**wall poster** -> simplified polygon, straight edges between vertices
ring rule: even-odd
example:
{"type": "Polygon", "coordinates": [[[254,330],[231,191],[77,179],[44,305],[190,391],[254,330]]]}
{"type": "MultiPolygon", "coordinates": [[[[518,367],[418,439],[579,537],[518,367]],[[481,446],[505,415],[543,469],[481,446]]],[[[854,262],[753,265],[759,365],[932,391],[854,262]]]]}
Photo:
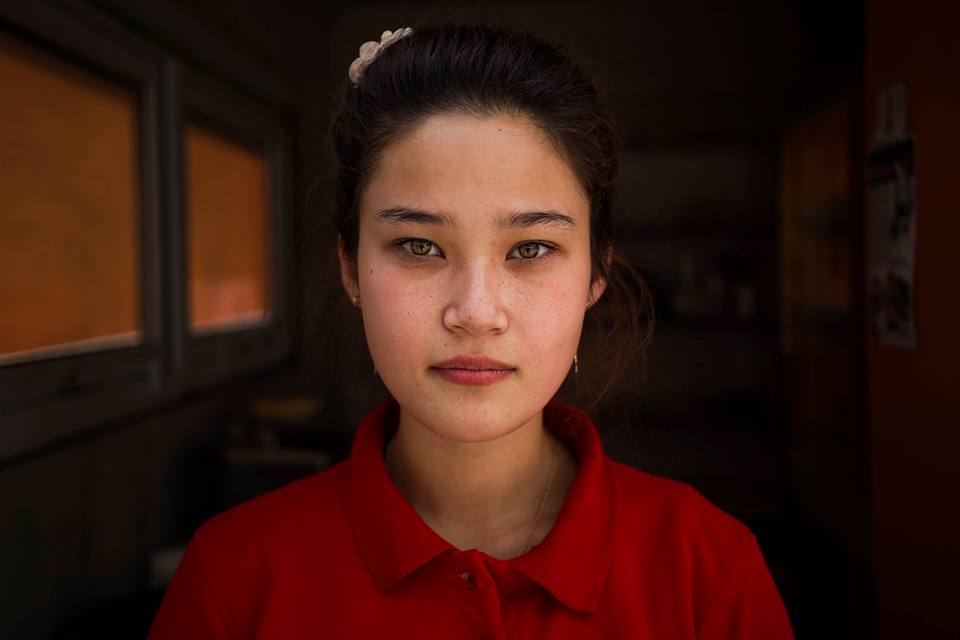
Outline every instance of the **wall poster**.
{"type": "Polygon", "coordinates": [[[870,152],[867,164],[867,275],[868,311],[871,321],[873,338],[877,343],[911,349],[917,348],[915,317],[916,180],[915,139],[911,136],[902,136],[877,145],[870,152]]]}

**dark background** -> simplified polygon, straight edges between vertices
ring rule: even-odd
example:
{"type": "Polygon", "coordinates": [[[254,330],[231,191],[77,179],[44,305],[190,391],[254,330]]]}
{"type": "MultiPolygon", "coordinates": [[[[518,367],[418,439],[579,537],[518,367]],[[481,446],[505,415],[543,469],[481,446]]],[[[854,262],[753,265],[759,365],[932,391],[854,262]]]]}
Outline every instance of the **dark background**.
{"type": "MultiPolygon", "coordinates": [[[[957,422],[946,402],[960,391],[950,364],[959,352],[955,331],[940,319],[956,310],[947,274],[958,275],[952,247],[936,241],[958,228],[950,219],[949,175],[936,172],[960,132],[950,122],[960,85],[948,69],[959,52],[931,3],[761,1],[419,3],[93,0],[78,4],[244,92],[281,87],[265,100],[295,131],[294,243],[291,294],[296,316],[292,356],[282,364],[183,396],[155,411],[132,415],[7,461],[0,468],[0,638],[137,636],[148,623],[160,591],[149,588],[151,552],[185,542],[198,523],[236,501],[304,473],[294,467],[244,475],[222,461],[231,428],[250,419],[250,399],[296,392],[317,402],[308,420],[309,444],[342,459],[359,418],[385,394],[365,348],[359,314],[346,303],[334,262],[333,200],[325,137],[332,101],[361,42],[423,19],[483,18],[536,29],[598,75],[628,136],[618,203],[618,248],[647,278],[657,300],[658,325],[645,369],[623,381],[596,419],[610,456],[689,483],[755,531],[800,638],[954,638],[958,528],[953,497],[957,422]],[[919,160],[921,261],[918,271],[919,350],[905,352],[873,344],[867,334],[863,277],[863,158],[876,92],[898,79],[907,83],[909,123],[930,155],[919,160]],[[816,165],[817,153],[842,157],[839,180],[809,178],[798,166],[816,165]]],[[[587,324],[579,366],[589,377],[593,324],[587,324]]]]}

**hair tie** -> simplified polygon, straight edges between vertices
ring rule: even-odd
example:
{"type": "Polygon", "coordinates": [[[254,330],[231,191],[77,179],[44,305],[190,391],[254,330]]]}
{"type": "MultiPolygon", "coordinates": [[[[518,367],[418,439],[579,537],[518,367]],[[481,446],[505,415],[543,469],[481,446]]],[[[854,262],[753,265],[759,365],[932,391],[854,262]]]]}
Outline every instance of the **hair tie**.
{"type": "Polygon", "coordinates": [[[381,51],[394,42],[414,32],[411,27],[405,27],[392,32],[388,30],[383,32],[379,42],[372,41],[364,42],[359,49],[359,57],[354,60],[350,65],[348,74],[351,80],[354,85],[358,84],[361,76],[368,65],[378,56],[381,51]]]}

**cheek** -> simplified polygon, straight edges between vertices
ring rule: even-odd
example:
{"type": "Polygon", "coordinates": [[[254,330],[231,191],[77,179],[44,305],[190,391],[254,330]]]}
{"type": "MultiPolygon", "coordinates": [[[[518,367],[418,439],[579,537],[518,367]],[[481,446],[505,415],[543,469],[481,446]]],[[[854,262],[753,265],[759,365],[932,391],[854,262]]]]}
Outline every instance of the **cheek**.
{"type": "Polygon", "coordinates": [[[512,310],[514,329],[523,336],[523,342],[541,354],[544,363],[553,366],[562,361],[575,350],[581,333],[585,309],[585,296],[580,293],[586,285],[579,271],[572,270],[562,277],[553,276],[523,284],[518,289],[517,303],[512,310]]]}
{"type": "Polygon", "coordinates": [[[410,358],[417,356],[422,357],[423,340],[432,327],[431,320],[435,323],[436,289],[419,283],[402,270],[392,269],[386,266],[369,265],[361,276],[361,286],[365,301],[362,305],[365,330],[369,346],[374,357],[385,364],[394,358],[411,364],[410,358]]]}

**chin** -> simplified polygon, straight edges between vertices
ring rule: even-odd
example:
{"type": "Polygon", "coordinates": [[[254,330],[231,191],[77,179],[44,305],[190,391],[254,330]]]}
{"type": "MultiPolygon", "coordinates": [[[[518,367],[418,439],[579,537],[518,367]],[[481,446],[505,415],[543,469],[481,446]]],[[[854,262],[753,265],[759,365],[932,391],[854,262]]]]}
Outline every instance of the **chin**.
{"type": "Polygon", "coordinates": [[[508,435],[525,424],[542,409],[542,404],[531,405],[527,394],[527,401],[520,404],[508,401],[503,393],[491,392],[487,394],[459,394],[455,396],[439,397],[435,389],[425,393],[394,395],[403,410],[409,412],[409,416],[440,437],[461,442],[480,442],[492,440],[508,435]]]}
{"type": "Polygon", "coordinates": [[[521,427],[524,423],[516,424],[512,421],[504,422],[481,421],[468,419],[464,420],[460,414],[456,414],[450,419],[458,419],[456,426],[452,427],[448,421],[441,425],[426,425],[439,436],[454,441],[468,443],[476,443],[494,440],[508,435],[521,427]]]}

